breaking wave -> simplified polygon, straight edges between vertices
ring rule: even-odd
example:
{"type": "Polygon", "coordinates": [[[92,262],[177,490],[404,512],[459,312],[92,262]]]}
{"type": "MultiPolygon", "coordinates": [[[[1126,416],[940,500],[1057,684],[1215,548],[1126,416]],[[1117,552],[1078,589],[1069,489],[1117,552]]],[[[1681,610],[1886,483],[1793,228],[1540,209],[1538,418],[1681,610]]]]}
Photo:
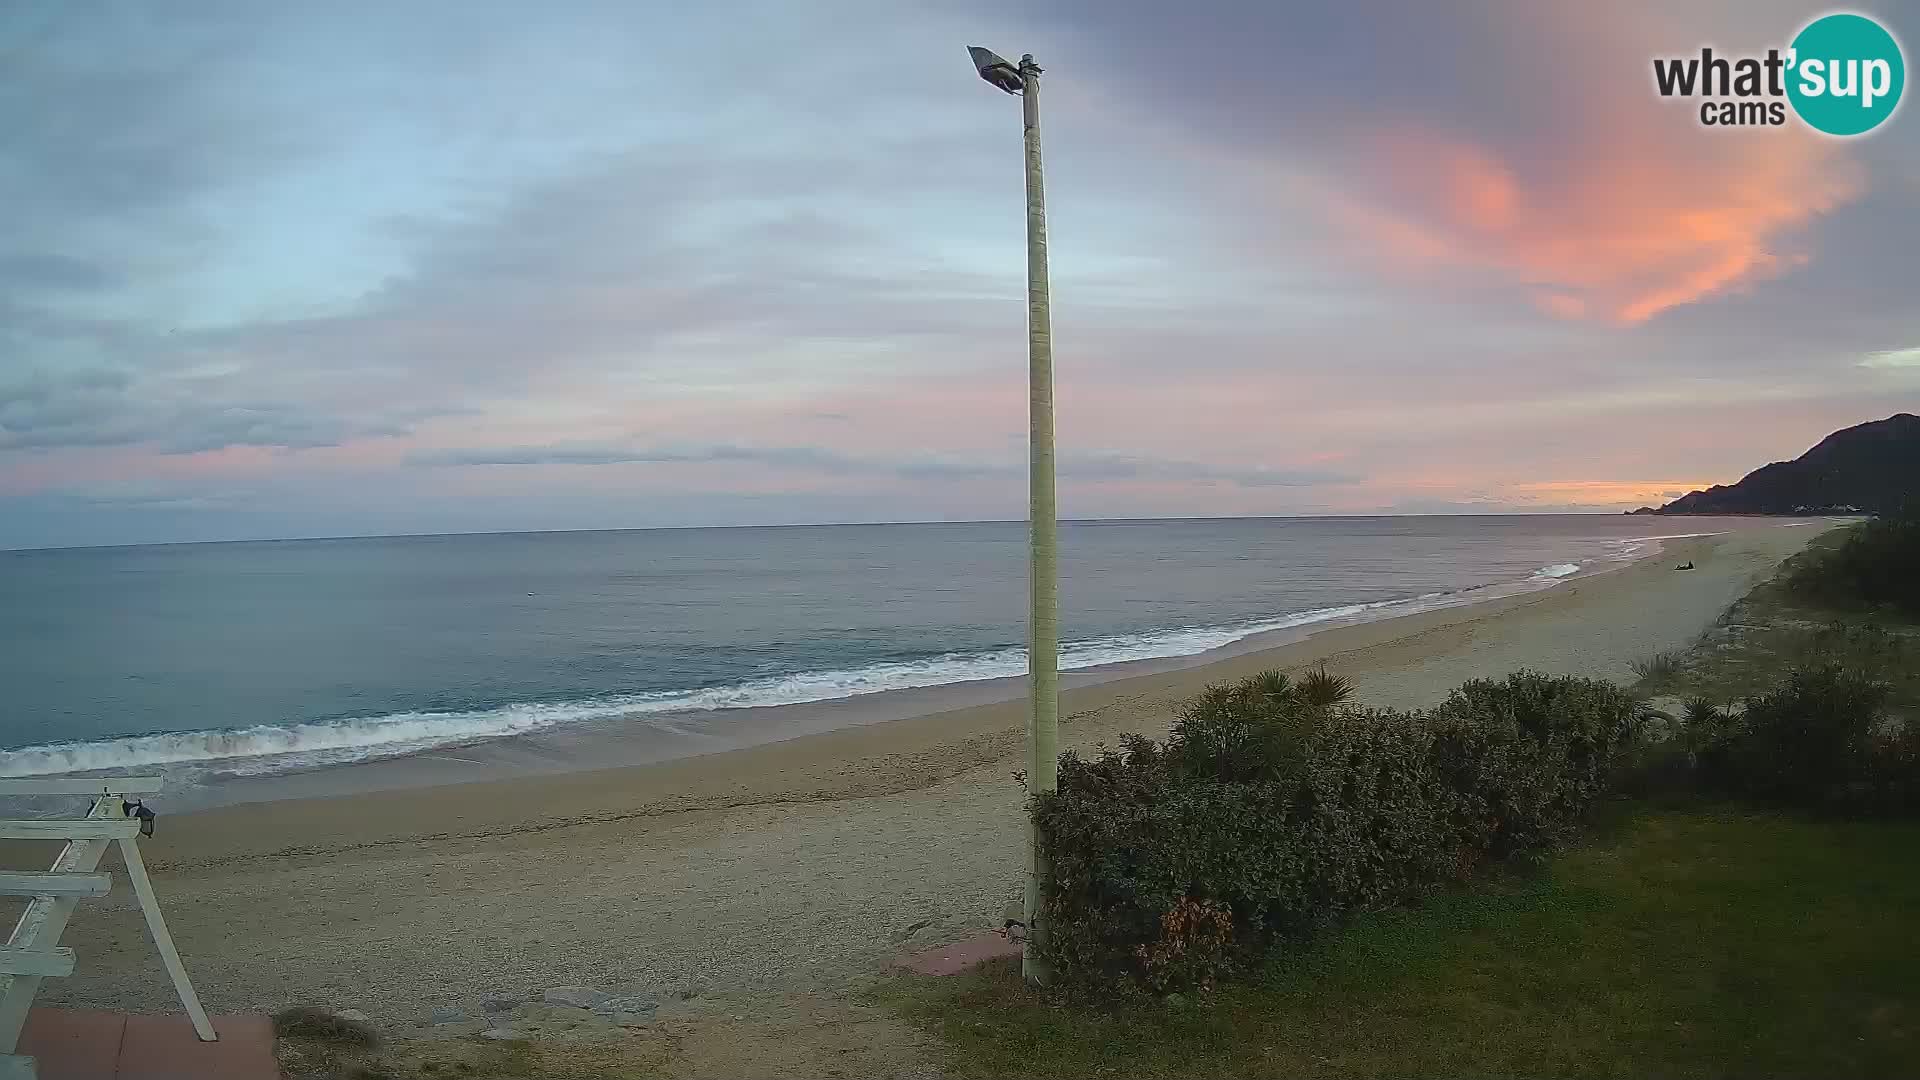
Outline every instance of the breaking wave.
{"type": "MultiPolygon", "coordinates": [[[[333,720],[129,736],[105,740],[32,746],[0,752],[0,777],[213,764],[223,776],[250,776],[404,755],[595,721],[627,720],[673,731],[668,714],[819,702],[873,693],[1022,675],[1027,662],[1024,647],[950,653],[923,659],[763,677],[717,687],[603,696],[563,702],[525,702],[467,711],[407,712],[333,720]]],[[[1486,594],[1473,588],[1393,600],[1321,608],[1223,625],[1181,627],[1062,643],[1061,668],[1071,670],[1133,661],[1193,656],[1260,634],[1332,622],[1359,621],[1469,603],[1486,594]]],[[[1583,568],[1576,563],[1545,565],[1515,587],[1547,587],[1583,568]]]]}

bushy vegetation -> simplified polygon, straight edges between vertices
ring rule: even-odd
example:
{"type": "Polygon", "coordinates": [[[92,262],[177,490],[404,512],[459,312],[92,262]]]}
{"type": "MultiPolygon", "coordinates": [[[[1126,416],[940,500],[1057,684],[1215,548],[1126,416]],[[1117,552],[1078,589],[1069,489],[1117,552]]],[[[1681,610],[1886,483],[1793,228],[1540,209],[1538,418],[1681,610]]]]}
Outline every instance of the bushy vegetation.
{"type": "Polygon", "coordinates": [[[1882,625],[1833,621],[1823,626],[1802,632],[1791,648],[1795,667],[1839,666],[1873,680],[1890,680],[1910,673],[1916,658],[1912,642],[1905,636],[1892,633],[1882,625]]]}
{"type": "Polygon", "coordinates": [[[381,1041],[377,1029],[368,1021],[348,1016],[329,1008],[305,1005],[289,1007],[273,1014],[271,1019],[276,1035],[283,1038],[300,1038],[326,1041],[349,1047],[370,1049],[378,1047],[381,1041]]]}
{"type": "Polygon", "coordinates": [[[1868,673],[1833,663],[1793,670],[1776,689],[1748,698],[1741,708],[1722,708],[1702,698],[1689,702],[1686,714],[1688,751],[1694,756],[1699,779],[1710,789],[1771,803],[1847,814],[1920,813],[1920,730],[1891,716],[1887,708],[1891,687],[1868,673]]]}
{"type": "MultiPolygon", "coordinates": [[[[1589,739],[1585,760],[1605,773],[1652,766],[1651,802],[1613,801],[1593,829],[1603,842],[1559,846],[1553,859],[1488,866],[1463,890],[1439,886],[1502,853],[1540,853],[1540,833],[1478,829],[1471,791],[1538,788],[1498,767],[1440,782],[1444,725],[1492,711],[1508,763],[1541,716],[1573,717],[1525,686],[1587,687],[1602,702],[1607,688],[1529,675],[1463,689],[1439,709],[1410,715],[1276,702],[1303,695],[1235,683],[1196,702],[1164,745],[1143,741],[1062,768],[1062,793],[1040,809],[1071,847],[1054,846],[1054,961],[1068,983],[1162,988],[1202,984],[1243,963],[1236,977],[1206,996],[1098,994],[1096,1008],[1038,1008],[1012,963],[960,980],[918,981],[916,1011],[959,1051],[954,1076],[1453,1075],[1912,1076],[1920,1005],[1909,947],[1920,865],[1903,855],[1920,844],[1920,626],[1885,609],[1848,612],[1804,600],[1787,582],[1858,530],[1834,529],[1737,604],[1693,649],[1637,664],[1638,692],[1686,701],[1642,706],[1660,725],[1629,725],[1630,707],[1615,702],[1599,732],[1636,729],[1641,738],[1589,739]],[[1345,929],[1281,950],[1264,946],[1349,915],[1345,929]],[[1374,744],[1345,723],[1370,717],[1387,729],[1374,744]],[[1320,776],[1347,778],[1340,798],[1322,803],[1320,776]],[[1391,802],[1411,823],[1403,833],[1378,804],[1391,802]],[[1407,836],[1438,838],[1411,852],[1407,836]]],[[[1579,825],[1581,740],[1561,740],[1571,782],[1559,803],[1535,801],[1551,839],[1579,825]]],[[[1456,740],[1458,760],[1484,757],[1456,740]]]]}
{"type": "Polygon", "coordinates": [[[1671,684],[1682,672],[1684,665],[1684,657],[1679,651],[1662,651],[1642,660],[1634,661],[1631,666],[1640,687],[1647,691],[1657,691],[1671,684]]]}
{"type": "Polygon", "coordinates": [[[904,980],[887,988],[890,1002],[939,1036],[954,1054],[943,1070],[955,1080],[1080,1080],[1084,1078],[1303,1077],[1343,1080],[1419,1077],[1914,1078],[1920,1035],[1920,979],[1914,979],[1913,916],[1920,902],[1920,821],[1819,821],[1722,804],[1656,808],[1608,801],[1586,839],[1560,848],[1543,866],[1479,876],[1471,888],[1446,891],[1415,907],[1371,912],[1204,995],[1100,1001],[1098,1008],[1050,1007],[1024,988],[1017,959],[959,978],[904,980]]]}
{"type": "Polygon", "coordinates": [[[1035,815],[1051,863],[1045,907],[1048,957],[1063,985],[1166,989],[1207,984],[1239,960],[1357,912],[1411,900],[1463,877],[1486,860],[1537,850],[1579,826],[1633,736],[1636,722],[1633,699],[1608,683],[1522,672],[1499,681],[1469,681],[1432,711],[1409,713],[1347,706],[1352,687],[1324,672],[1295,681],[1273,672],[1209,690],[1183,711],[1164,745],[1138,736],[1090,760],[1063,756],[1057,793],[1036,800],[1035,815]]]}
{"type": "Polygon", "coordinates": [[[1790,593],[1801,602],[1838,610],[1894,612],[1910,618],[1920,618],[1920,506],[1911,504],[1899,513],[1859,524],[1847,530],[1844,540],[1836,546],[1810,550],[1796,560],[1785,582],[1790,593]]]}
{"type": "Polygon", "coordinates": [[[1920,549],[1909,548],[1920,535],[1911,513],[1831,531],[1814,539],[1775,576],[1735,604],[1671,672],[1641,671],[1637,691],[1684,699],[1683,714],[1671,718],[1674,738],[1645,745],[1629,786],[1643,794],[1725,797],[1805,811],[1844,815],[1920,813],[1920,627],[1875,597],[1895,597],[1920,581],[1920,549]]]}
{"type": "Polygon", "coordinates": [[[1772,578],[1735,603],[1686,654],[1670,678],[1638,681],[1635,691],[1686,700],[1698,697],[1715,702],[1736,702],[1774,690],[1785,672],[1836,664],[1891,686],[1889,709],[1895,716],[1920,716],[1920,623],[1887,612],[1845,611],[1809,603],[1789,588],[1789,582],[1810,565],[1819,564],[1849,541],[1853,528],[1839,528],[1815,537],[1772,578]]]}

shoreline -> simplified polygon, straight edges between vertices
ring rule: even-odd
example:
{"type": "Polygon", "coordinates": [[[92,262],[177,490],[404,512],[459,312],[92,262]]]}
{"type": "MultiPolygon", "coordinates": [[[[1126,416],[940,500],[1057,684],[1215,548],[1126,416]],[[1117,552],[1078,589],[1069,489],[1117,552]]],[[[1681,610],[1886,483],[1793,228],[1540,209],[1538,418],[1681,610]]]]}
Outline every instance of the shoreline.
{"type": "MultiPolygon", "coordinates": [[[[541,730],[446,743],[387,755],[239,775],[210,770],[203,781],[152,800],[177,814],[284,799],[325,798],[659,764],[777,744],[821,734],[1024,700],[1025,673],[864,692],[800,702],[642,713],[557,724],[541,730]]],[[[1661,555],[1668,543],[1708,534],[1688,536],[1641,538],[1647,549],[1626,557],[1606,557],[1567,575],[1543,576],[1547,567],[1524,579],[1475,585],[1451,591],[1326,610],[1358,609],[1244,635],[1198,652],[1126,659],[1061,671],[1062,693],[1116,681],[1177,672],[1304,642],[1330,632],[1444,611],[1467,610],[1510,597],[1531,595],[1624,570],[1661,555]]],[[[1274,617],[1276,622],[1317,613],[1304,612],[1274,617]]]]}
{"type": "MultiPolygon", "coordinates": [[[[786,726],[785,736],[650,759],[634,740],[584,724],[442,750],[225,782],[227,798],[209,805],[175,805],[170,816],[219,825],[220,847],[235,841],[235,852],[264,853],[257,828],[238,821],[304,819],[294,832],[318,842],[286,845],[303,853],[360,846],[361,806],[392,802],[401,830],[383,830],[378,845],[406,837],[470,837],[546,829],[594,821],[728,810],[747,805],[871,797],[927,785],[1023,753],[1026,713],[1022,676],[711,713],[715,719],[757,712],[786,726]]],[[[1667,556],[1701,560],[1734,533],[1666,539],[1641,558],[1528,588],[1416,612],[1260,634],[1193,656],[1131,661],[1063,676],[1060,711],[1062,749],[1090,747],[1100,736],[1099,718],[1150,712],[1154,722],[1129,728],[1162,735],[1178,703],[1210,684],[1268,668],[1299,668],[1404,642],[1428,642],[1544,604],[1569,608],[1618,579],[1647,573],[1667,556]]],[[[1416,708],[1433,702],[1400,694],[1383,701],[1362,679],[1358,699],[1369,704],[1416,708]]],[[[1792,530],[1807,538],[1820,530],[1792,530]]]]}
{"type": "MultiPolygon", "coordinates": [[[[215,1010],[267,1010],[307,1001],[356,1008],[385,1023],[415,1024],[431,1006],[467,1006],[487,993],[522,994],[531,986],[591,985],[619,992],[699,985],[713,999],[811,992],[864,979],[902,949],[932,947],[999,925],[1005,905],[1020,894],[1025,796],[1012,774],[1024,764],[1025,700],[967,706],[674,761],[161,814],[157,835],[141,844],[178,946],[204,1000],[215,1010]]],[[[1766,528],[1670,542],[1660,557],[1515,596],[1338,628],[1195,665],[1074,687],[1061,694],[1061,748],[1086,752],[1130,732],[1163,737],[1177,704],[1208,685],[1270,668],[1295,670],[1323,662],[1356,683],[1355,701],[1376,707],[1428,707],[1466,679],[1526,669],[1631,682],[1633,661],[1692,642],[1740,597],[1822,529],[1766,528]]],[[[42,993],[49,1005],[167,1010],[173,1007],[132,901],[118,892],[78,910],[67,936],[90,960],[42,993]]]]}

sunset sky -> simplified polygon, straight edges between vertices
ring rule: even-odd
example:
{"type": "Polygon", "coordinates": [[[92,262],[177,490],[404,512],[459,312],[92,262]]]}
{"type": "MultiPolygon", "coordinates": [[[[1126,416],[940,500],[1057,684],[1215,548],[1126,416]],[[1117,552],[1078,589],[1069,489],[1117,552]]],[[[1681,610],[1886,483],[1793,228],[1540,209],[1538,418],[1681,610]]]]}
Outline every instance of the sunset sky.
{"type": "MultiPolygon", "coordinates": [[[[1912,101],[1870,137],[1835,141],[1800,127],[1705,130],[1694,107],[1653,93],[1651,57],[1780,47],[1824,5],[1800,3],[1210,3],[1092,0],[1040,3],[82,3],[38,0],[0,11],[0,547],[409,532],[1022,517],[1025,511],[1024,266],[1019,103],[973,77],[967,44],[1041,63],[1053,266],[1062,513],[1072,517],[1619,510],[1668,498],[1801,452],[1829,430],[1920,407],[1920,118],[1912,101]]],[[[1920,0],[1854,5],[1901,35],[1914,65],[1920,0]]]]}

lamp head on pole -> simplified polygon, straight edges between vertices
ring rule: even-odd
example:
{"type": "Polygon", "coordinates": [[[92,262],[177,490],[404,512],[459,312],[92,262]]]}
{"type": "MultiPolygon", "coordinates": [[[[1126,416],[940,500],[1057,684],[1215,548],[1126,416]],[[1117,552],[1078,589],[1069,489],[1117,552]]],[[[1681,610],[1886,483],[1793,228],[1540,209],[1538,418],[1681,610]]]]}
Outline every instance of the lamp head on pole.
{"type": "Polygon", "coordinates": [[[971,46],[969,51],[980,77],[989,83],[1010,94],[1021,94],[1024,88],[1024,80],[1020,69],[1013,64],[989,50],[978,46],[971,46]]]}

